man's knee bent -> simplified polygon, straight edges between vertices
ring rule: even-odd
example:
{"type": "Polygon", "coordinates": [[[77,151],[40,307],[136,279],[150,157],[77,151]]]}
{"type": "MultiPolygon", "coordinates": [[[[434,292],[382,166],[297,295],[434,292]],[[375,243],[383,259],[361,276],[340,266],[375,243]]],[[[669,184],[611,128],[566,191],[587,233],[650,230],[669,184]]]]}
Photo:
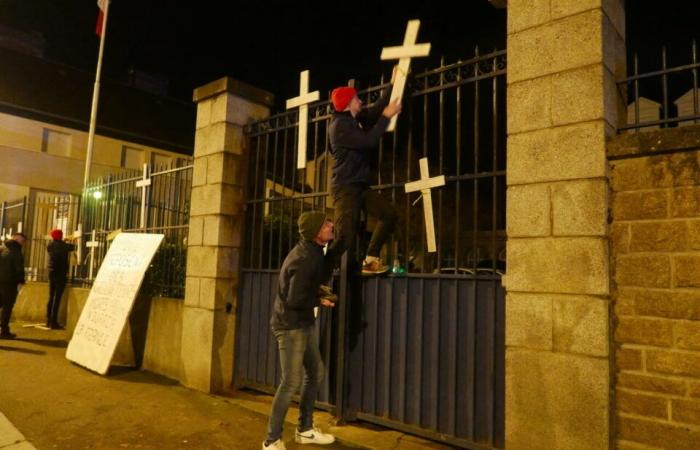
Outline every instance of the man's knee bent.
{"type": "Polygon", "coordinates": [[[279,387],[281,390],[290,392],[293,394],[297,392],[300,388],[302,384],[302,378],[300,374],[288,375],[284,377],[284,373],[281,378],[279,387]]]}

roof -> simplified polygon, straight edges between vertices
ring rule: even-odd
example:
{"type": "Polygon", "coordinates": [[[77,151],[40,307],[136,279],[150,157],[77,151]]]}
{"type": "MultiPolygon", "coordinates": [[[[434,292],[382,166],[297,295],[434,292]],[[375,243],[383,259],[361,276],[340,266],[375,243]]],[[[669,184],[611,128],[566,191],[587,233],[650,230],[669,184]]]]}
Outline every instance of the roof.
{"type": "MultiPolygon", "coordinates": [[[[0,112],[3,112],[88,132],[95,74],[29,55],[22,54],[0,48],[0,65],[2,72],[0,79],[0,112]]],[[[195,129],[196,109],[194,104],[145,92],[126,85],[102,78],[96,129],[97,134],[190,155],[193,151],[195,129]]]]}

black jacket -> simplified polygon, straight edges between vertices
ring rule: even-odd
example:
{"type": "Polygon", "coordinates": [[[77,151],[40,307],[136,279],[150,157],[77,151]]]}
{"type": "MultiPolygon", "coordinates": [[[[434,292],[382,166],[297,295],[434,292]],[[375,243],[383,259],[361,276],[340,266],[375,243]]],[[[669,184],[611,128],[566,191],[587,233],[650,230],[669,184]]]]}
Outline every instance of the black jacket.
{"type": "Polygon", "coordinates": [[[325,262],[325,257],[323,253],[323,247],[310,240],[302,240],[292,249],[283,262],[279,276],[278,289],[274,303],[272,316],[270,322],[273,330],[287,330],[305,328],[313,325],[315,320],[313,308],[320,305],[319,295],[318,294],[325,262]]]}
{"type": "Polygon", "coordinates": [[[331,147],[331,152],[335,160],[332,170],[331,185],[335,187],[358,183],[369,184],[370,161],[368,152],[376,148],[390,121],[389,119],[381,114],[389,99],[390,87],[383,91],[381,96],[370,108],[364,109],[354,119],[349,111],[343,112],[334,112],[329,127],[329,135],[331,147]]]}
{"type": "Polygon", "coordinates": [[[24,266],[24,260],[20,244],[14,240],[7,240],[0,248],[0,285],[10,285],[14,286],[25,283],[24,266]]]}
{"type": "Polygon", "coordinates": [[[69,267],[69,253],[75,250],[75,246],[67,243],[61,240],[54,240],[47,245],[47,249],[49,256],[49,262],[48,266],[49,270],[49,276],[66,277],[69,267]]]}

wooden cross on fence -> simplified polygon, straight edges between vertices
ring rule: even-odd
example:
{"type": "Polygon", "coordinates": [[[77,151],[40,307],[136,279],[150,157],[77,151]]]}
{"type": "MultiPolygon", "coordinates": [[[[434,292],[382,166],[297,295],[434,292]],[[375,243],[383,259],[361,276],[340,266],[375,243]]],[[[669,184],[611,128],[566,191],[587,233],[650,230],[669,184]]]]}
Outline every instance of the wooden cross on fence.
{"type": "Polygon", "coordinates": [[[434,221],[432,202],[431,189],[445,185],[445,175],[430,178],[428,161],[427,157],[419,159],[421,179],[418,181],[410,182],[405,184],[405,192],[408,193],[417,191],[421,191],[421,198],[423,201],[423,206],[428,252],[436,252],[436,243],[434,221]]]}
{"type": "MultiPolygon", "coordinates": [[[[83,261],[82,256],[82,247],[81,243],[83,238],[82,233],[82,224],[78,224],[77,229],[73,232],[72,237],[76,246],[76,253],[77,261],[79,262],[83,261]]],[[[77,270],[75,267],[71,270],[77,270]]]]}
{"type": "Polygon", "coordinates": [[[89,273],[89,280],[93,279],[94,268],[95,256],[95,249],[100,246],[100,242],[96,240],[96,230],[93,229],[91,235],[91,240],[86,243],[86,247],[89,248],[89,256],[90,260],[89,273]]]}
{"type": "Polygon", "coordinates": [[[146,207],[147,187],[151,185],[151,180],[148,176],[148,169],[147,164],[143,163],[143,175],[142,179],[136,182],[136,187],[142,189],[141,211],[140,218],[140,228],[146,228],[146,207]]]}
{"type": "Polygon", "coordinates": [[[297,107],[299,108],[298,121],[298,141],[297,168],[302,169],[306,167],[306,150],[307,140],[308,118],[308,104],[318,100],[320,91],[308,92],[309,86],[309,71],[305,70],[300,73],[300,96],[287,100],[286,105],[287,110],[297,107]]]}
{"type": "MultiPolygon", "coordinates": [[[[406,83],[406,78],[409,72],[411,58],[416,57],[424,57],[429,55],[431,43],[415,44],[420,24],[420,20],[410,20],[407,25],[403,46],[387,47],[383,48],[381,55],[381,60],[388,60],[399,59],[397,71],[390,99],[393,100],[398,99],[401,103],[406,83]]],[[[393,116],[386,131],[394,131],[396,123],[397,116],[393,116]]]]}

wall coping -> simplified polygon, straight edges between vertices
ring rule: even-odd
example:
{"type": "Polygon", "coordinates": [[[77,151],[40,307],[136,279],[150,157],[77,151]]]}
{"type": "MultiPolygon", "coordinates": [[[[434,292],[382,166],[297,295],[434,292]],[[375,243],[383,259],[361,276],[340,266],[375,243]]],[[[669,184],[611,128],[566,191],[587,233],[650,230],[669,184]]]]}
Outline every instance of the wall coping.
{"type": "Polygon", "coordinates": [[[700,150],[700,125],[678,127],[654,130],[645,130],[637,132],[629,132],[617,135],[609,140],[607,144],[607,157],[612,160],[640,156],[700,150]]]}
{"type": "Polygon", "coordinates": [[[254,102],[260,104],[270,107],[274,106],[274,94],[239,80],[229,77],[224,77],[194,89],[193,94],[193,102],[198,103],[207,99],[223,93],[227,93],[235,95],[254,102]]]}

